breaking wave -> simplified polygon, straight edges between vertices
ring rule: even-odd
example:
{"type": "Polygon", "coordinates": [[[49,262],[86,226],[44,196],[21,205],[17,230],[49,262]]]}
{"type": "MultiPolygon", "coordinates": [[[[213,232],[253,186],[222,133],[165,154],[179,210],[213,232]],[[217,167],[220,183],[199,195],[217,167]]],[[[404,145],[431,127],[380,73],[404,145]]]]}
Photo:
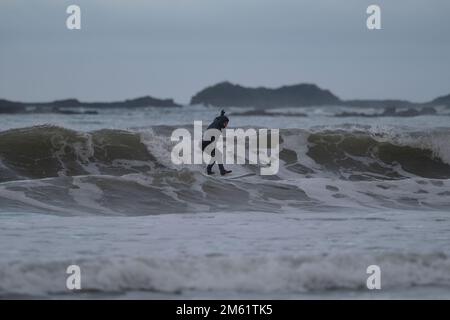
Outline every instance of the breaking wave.
{"type": "MultiPolygon", "coordinates": [[[[102,292],[103,295],[122,294],[132,291],[181,295],[190,292],[231,292],[263,295],[268,294],[285,294],[291,297],[303,293],[320,293],[341,290],[348,290],[367,292],[366,281],[368,276],[365,271],[368,265],[379,264],[383,271],[383,290],[403,290],[419,286],[445,288],[450,287],[450,257],[441,253],[418,254],[398,253],[385,253],[371,256],[362,254],[346,254],[291,256],[268,256],[260,257],[238,256],[216,256],[113,258],[84,259],[75,262],[83,265],[82,292],[102,292]]],[[[2,264],[0,270],[0,296],[24,296],[47,297],[67,294],[65,273],[60,272],[75,261],[59,261],[43,262],[35,261],[27,264],[11,262],[7,264],[2,264]]]]}
{"type": "Polygon", "coordinates": [[[437,129],[429,132],[385,132],[359,128],[339,129],[319,128],[314,130],[286,129],[281,131],[280,158],[280,172],[275,176],[260,176],[258,165],[243,165],[239,170],[253,175],[240,179],[226,179],[206,177],[202,173],[204,169],[201,165],[174,166],[169,158],[173,143],[168,139],[174,127],[162,126],[144,130],[127,131],[106,129],[92,132],[79,132],[55,126],[36,126],[0,132],[0,198],[3,209],[32,211],[68,215],[88,214],[127,215],[212,211],[224,209],[237,210],[278,211],[291,207],[312,210],[328,207],[448,208],[450,191],[450,131],[437,129]]]}

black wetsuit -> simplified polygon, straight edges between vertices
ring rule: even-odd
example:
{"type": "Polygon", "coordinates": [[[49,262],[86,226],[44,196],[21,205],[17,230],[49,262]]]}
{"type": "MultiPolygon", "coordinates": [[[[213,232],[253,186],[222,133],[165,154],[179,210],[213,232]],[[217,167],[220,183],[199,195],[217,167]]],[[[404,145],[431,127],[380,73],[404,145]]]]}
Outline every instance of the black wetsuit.
{"type": "MultiPolygon", "coordinates": [[[[215,120],[209,125],[207,129],[216,129],[222,131],[225,127],[225,123],[229,121],[229,119],[224,115],[225,111],[221,111],[221,116],[215,118],[215,120]]],[[[202,142],[202,151],[204,151],[207,146],[215,141],[215,137],[212,137],[210,141],[204,140],[202,142]]],[[[218,163],[219,169],[222,175],[230,172],[232,171],[226,171],[222,163],[218,163]]],[[[215,161],[214,161],[207,166],[207,173],[210,174],[212,173],[212,168],[215,163],[215,161]]],[[[211,157],[215,157],[215,148],[214,148],[211,153],[211,157]]]]}

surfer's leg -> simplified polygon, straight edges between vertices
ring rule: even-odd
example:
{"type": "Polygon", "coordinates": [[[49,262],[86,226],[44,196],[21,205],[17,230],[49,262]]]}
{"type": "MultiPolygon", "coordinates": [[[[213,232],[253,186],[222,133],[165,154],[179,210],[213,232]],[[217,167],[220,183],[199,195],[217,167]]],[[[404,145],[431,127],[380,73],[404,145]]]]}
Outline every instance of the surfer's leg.
{"type": "Polygon", "coordinates": [[[210,175],[215,173],[212,170],[212,169],[215,163],[215,161],[213,160],[215,156],[215,149],[213,149],[211,153],[211,158],[212,156],[211,162],[207,167],[207,174],[210,175]]]}
{"type": "Polygon", "coordinates": [[[207,166],[207,173],[208,175],[213,174],[214,174],[214,171],[213,173],[212,168],[214,164],[214,162],[213,162],[207,166]]]}
{"type": "MultiPolygon", "coordinates": [[[[215,149],[213,149],[210,154],[211,158],[210,162],[207,166],[207,174],[210,175],[215,173],[212,170],[212,168],[215,162],[214,160],[215,154],[215,149]]],[[[213,140],[209,141],[204,141],[203,139],[202,144],[202,151],[204,152],[206,147],[212,143],[213,143],[213,140]]]]}
{"type": "Polygon", "coordinates": [[[221,175],[224,175],[232,172],[231,170],[227,170],[224,168],[223,161],[223,157],[222,153],[218,150],[217,151],[218,155],[216,159],[217,159],[218,165],[220,172],[221,175]]]}
{"type": "Polygon", "coordinates": [[[224,164],[218,164],[221,176],[222,175],[223,175],[233,172],[230,170],[226,170],[223,165],[224,164]]]}

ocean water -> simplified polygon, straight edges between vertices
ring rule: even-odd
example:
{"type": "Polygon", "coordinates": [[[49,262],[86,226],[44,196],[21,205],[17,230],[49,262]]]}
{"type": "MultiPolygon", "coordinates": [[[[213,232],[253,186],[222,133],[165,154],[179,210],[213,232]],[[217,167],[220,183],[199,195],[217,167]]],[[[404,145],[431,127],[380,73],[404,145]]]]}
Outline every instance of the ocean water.
{"type": "Polygon", "coordinates": [[[333,117],[335,113],[355,109],[338,107],[295,109],[309,117],[281,116],[230,116],[230,127],[280,128],[280,170],[276,176],[260,176],[259,165],[228,165],[232,170],[248,176],[238,179],[205,177],[203,165],[173,165],[170,159],[172,130],[182,127],[192,130],[193,120],[211,121],[220,110],[198,106],[187,106],[180,109],[99,110],[99,115],[3,115],[0,119],[0,298],[53,298],[179,299],[212,298],[305,299],[450,298],[450,142],[449,109],[441,108],[438,116],[398,117],[333,117]],[[66,268],[73,263],[81,268],[81,291],[71,291],[66,288],[66,268]],[[381,290],[368,290],[366,268],[377,264],[381,271],[381,290]]]}

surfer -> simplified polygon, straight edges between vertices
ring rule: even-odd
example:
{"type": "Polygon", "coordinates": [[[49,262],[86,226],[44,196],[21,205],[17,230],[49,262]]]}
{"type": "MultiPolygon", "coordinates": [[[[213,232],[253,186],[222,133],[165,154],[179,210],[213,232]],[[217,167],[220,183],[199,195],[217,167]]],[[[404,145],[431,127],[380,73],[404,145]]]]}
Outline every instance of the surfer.
{"type": "MultiPolygon", "coordinates": [[[[222,110],[221,115],[215,118],[213,122],[209,125],[207,129],[216,129],[221,131],[226,128],[229,122],[229,118],[225,116],[225,112],[226,111],[222,110]]],[[[226,170],[223,165],[222,163],[218,163],[219,168],[221,176],[232,172],[231,170],[226,170]]],[[[203,140],[202,143],[202,151],[204,151],[207,146],[214,142],[215,138],[216,137],[211,137],[211,141],[203,140]]],[[[207,174],[210,175],[215,173],[212,170],[213,164],[214,166],[215,161],[213,160],[207,167],[207,174]]],[[[214,148],[211,153],[211,157],[215,158],[216,149],[214,148]]],[[[217,149],[218,155],[220,157],[222,157],[222,155],[217,149]]]]}

